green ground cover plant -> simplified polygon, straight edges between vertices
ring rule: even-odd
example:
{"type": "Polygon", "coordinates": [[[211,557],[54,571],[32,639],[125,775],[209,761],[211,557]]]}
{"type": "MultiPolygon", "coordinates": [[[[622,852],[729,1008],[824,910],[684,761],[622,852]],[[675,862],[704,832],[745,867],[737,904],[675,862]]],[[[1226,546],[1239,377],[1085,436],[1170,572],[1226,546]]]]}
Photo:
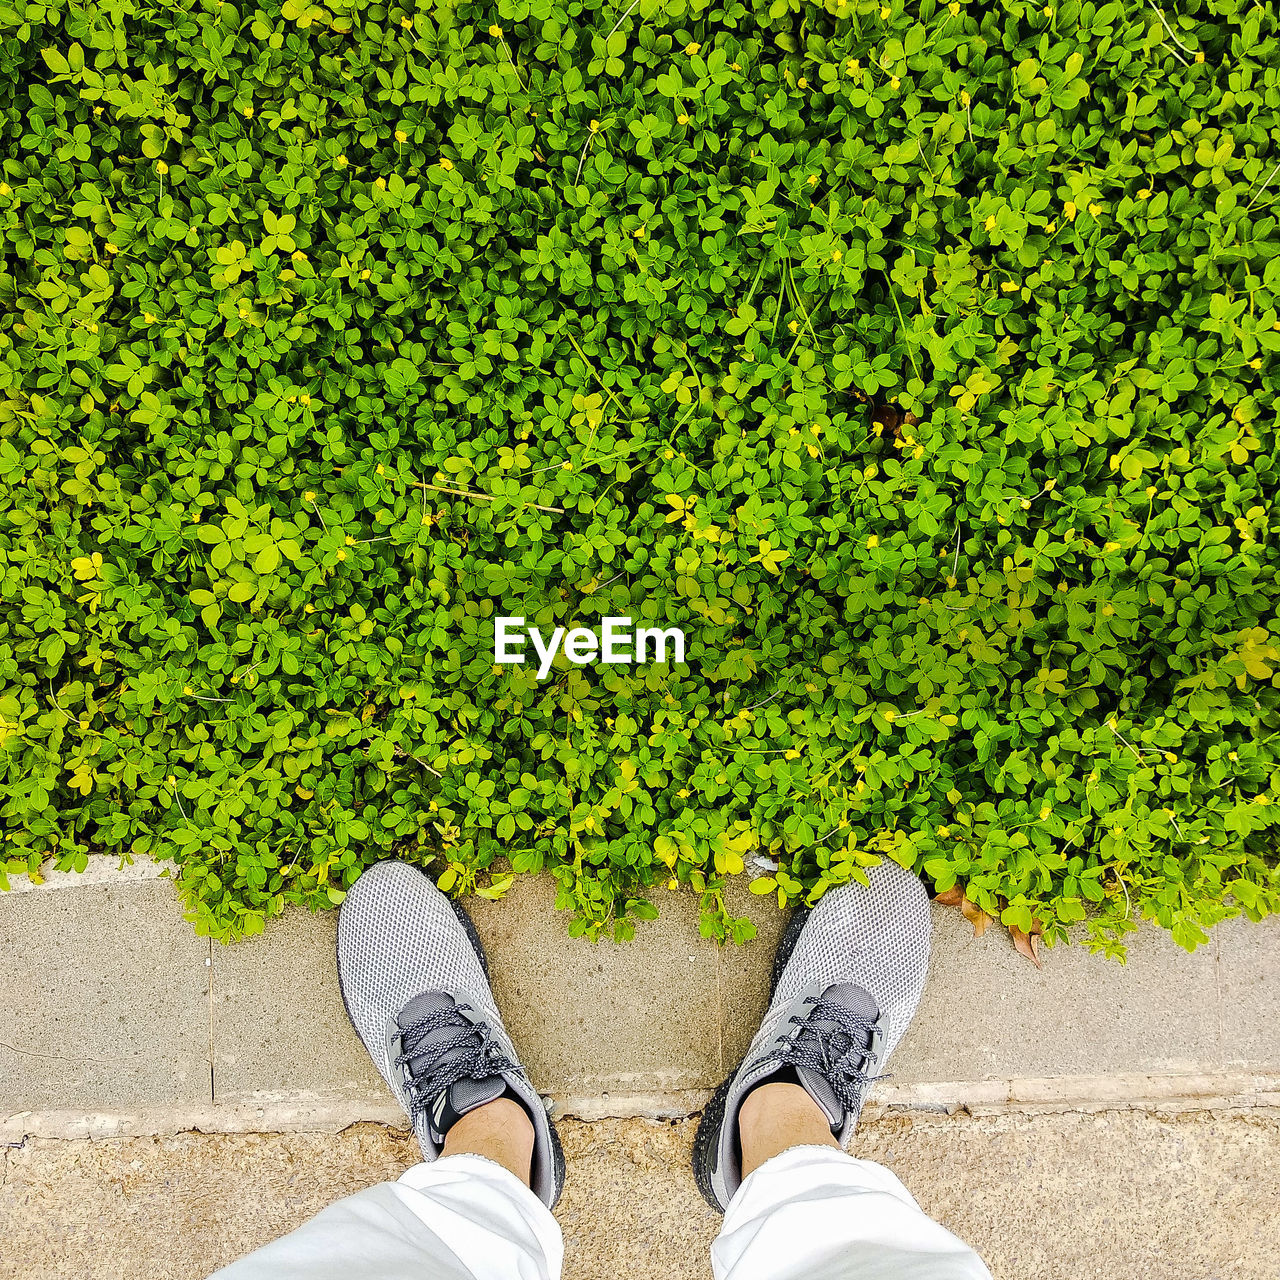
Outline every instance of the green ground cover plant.
{"type": "Polygon", "coordinates": [[[671,888],[702,893],[706,934],[745,940],[752,926],[723,905],[732,876],[784,904],[813,898],[888,855],[1023,935],[1076,936],[1113,954],[1144,917],[1192,948],[1220,918],[1276,910],[1280,732],[1275,544],[1280,41],[1271,9],[1248,0],[907,4],[899,0],[526,0],[432,5],[13,0],[0,6],[4,330],[0,335],[0,812],[7,874],[82,867],[93,850],[169,859],[196,927],[220,939],[255,934],[290,902],[329,906],[372,860],[417,857],[449,890],[501,895],[515,873],[549,870],[578,932],[627,938],[671,888]],[[622,615],[686,628],[688,661],[645,668],[494,667],[493,619],[502,614],[545,627],[622,615]]]}

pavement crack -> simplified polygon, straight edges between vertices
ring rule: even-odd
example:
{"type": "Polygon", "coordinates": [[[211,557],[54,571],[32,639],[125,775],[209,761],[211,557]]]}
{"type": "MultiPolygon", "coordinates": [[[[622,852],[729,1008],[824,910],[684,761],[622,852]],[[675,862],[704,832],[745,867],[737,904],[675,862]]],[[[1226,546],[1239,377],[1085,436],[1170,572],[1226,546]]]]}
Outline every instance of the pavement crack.
{"type": "Polygon", "coordinates": [[[214,969],[213,960],[213,941],[211,937],[208,941],[208,954],[206,960],[208,975],[208,1054],[209,1076],[209,1099],[211,1104],[216,1104],[215,1057],[214,969]]]}
{"type": "Polygon", "coordinates": [[[717,946],[716,955],[716,1024],[718,1073],[722,1075],[726,1069],[724,1059],[723,1045],[724,1033],[724,1012],[722,988],[722,976],[724,959],[723,946],[717,946]]]}
{"type": "Polygon", "coordinates": [[[44,1052],[23,1048],[5,1041],[0,1041],[0,1048],[21,1056],[53,1061],[80,1063],[126,1062],[141,1056],[142,1050],[124,1056],[86,1055],[78,1055],[44,1052]]]}
{"type": "Polygon", "coordinates": [[[1214,961],[1213,965],[1215,988],[1215,1019],[1216,1047],[1219,1064],[1225,1068],[1228,1059],[1223,1016],[1222,954],[1220,940],[1216,931],[1213,937],[1214,951],[1214,961]]]}

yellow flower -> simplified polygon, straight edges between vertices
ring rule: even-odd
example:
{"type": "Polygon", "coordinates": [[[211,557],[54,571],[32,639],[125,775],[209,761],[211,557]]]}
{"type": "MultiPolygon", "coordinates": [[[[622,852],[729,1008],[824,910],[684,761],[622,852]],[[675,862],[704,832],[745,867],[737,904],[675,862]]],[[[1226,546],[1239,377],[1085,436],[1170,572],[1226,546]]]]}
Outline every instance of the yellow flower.
{"type": "Polygon", "coordinates": [[[1044,488],[1047,491],[1052,491],[1056,486],[1056,478],[1051,478],[1045,481],[1044,488]]]}
{"type": "Polygon", "coordinates": [[[348,160],[344,153],[343,155],[338,156],[334,162],[340,167],[346,167],[348,164],[348,160]]]}
{"type": "Polygon", "coordinates": [[[149,312],[144,312],[144,323],[151,324],[156,323],[157,317],[149,312]]]}
{"type": "Polygon", "coordinates": [[[984,224],[984,230],[989,231],[993,230],[995,228],[996,222],[994,215],[990,215],[986,220],[984,224]]]}
{"type": "Polygon", "coordinates": [[[251,106],[247,106],[242,109],[242,114],[247,118],[252,118],[255,109],[251,106]]]}
{"type": "Polygon", "coordinates": [[[849,59],[846,64],[848,74],[853,75],[857,73],[860,69],[860,61],[855,59],[849,59]]]}
{"type": "Polygon", "coordinates": [[[741,71],[741,65],[736,61],[730,64],[731,69],[735,71],[741,71]]]}
{"type": "Polygon", "coordinates": [[[375,184],[379,189],[386,190],[386,180],[382,177],[378,177],[375,181],[375,184]]]}
{"type": "Polygon", "coordinates": [[[1249,362],[1249,367],[1252,369],[1257,370],[1262,367],[1262,360],[1259,358],[1255,358],[1249,362]]]}
{"type": "Polygon", "coordinates": [[[868,537],[866,544],[868,548],[873,548],[879,546],[879,538],[875,534],[868,537]]]}
{"type": "Polygon", "coordinates": [[[1205,54],[1201,51],[1196,53],[1194,61],[1198,64],[1205,61],[1205,54]]]}
{"type": "Polygon", "coordinates": [[[960,99],[962,106],[969,107],[971,100],[971,94],[966,90],[961,90],[960,99]]]}
{"type": "Polygon", "coordinates": [[[350,535],[346,535],[345,539],[345,543],[347,546],[351,546],[355,545],[355,539],[350,535]]]}
{"type": "Polygon", "coordinates": [[[489,28],[489,33],[492,38],[501,38],[503,34],[502,28],[497,24],[492,24],[489,28]]]}
{"type": "Polygon", "coordinates": [[[103,113],[104,109],[101,105],[93,107],[93,115],[100,117],[103,113]]]}
{"type": "Polygon", "coordinates": [[[794,334],[798,331],[798,322],[794,320],[789,322],[788,327],[789,331],[794,334]]]}
{"type": "Polygon", "coordinates": [[[245,308],[239,308],[238,314],[241,319],[245,319],[249,317],[250,312],[245,308]]]}
{"type": "Polygon", "coordinates": [[[345,561],[346,557],[346,551],[343,549],[339,549],[336,554],[336,558],[340,561],[345,561]]]}
{"type": "Polygon", "coordinates": [[[1030,509],[1031,505],[1031,501],[1025,498],[1021,500],[1020,505],[1023,510],[1030,509]]]}
{"type": "Polygon", "coordinates": [[[690,118],[687,114],[683,114],[683,113],[677,116],[677,122],[681,125],[688,125],[690,118]]]}
{"type": "Polygon", "coordinates": [[[99,328],[98,323],[91,323],[87,326],[90,333],[97,333],[99,328]]]}
{"type": "Polygon", "coordinates": [[[900,87],[900,78],[896,76],[893,76],[890,81],[890,85],[891,89],[896,90],[900,87]]]}
{"type": "Polygon", "coordinates": [[[113,255],[119,252],[118,247],[112,243],[107,242],[104,246],[106,252],[113,255]]]}
{"type": "Polygon", "coordinates": [[[809,185],[816,185],[818,181],[818,175],[810,175],[807,181],[809,185]]]}
{"type": "Polygon", "coordinates": [[[1151,188],[1145,188],[1137,191],[1137,198],[1144,200],[1149,198],[1152,194],[1151,188]]]}
{"type": "Polygon", "coordinates": [[[954,16],[958,15],[961,7],[958,0],[953,0],[948,6],[949,12],[954,16]]]}
{"type": "Polygon", "coordinates": [[[1155,496],[1157,492],[1157,487],[1154,485],[1149,485],[1145,491],[1145,495],[1151,498],[1155,496]]]}
{"type": "Polygon", "coordinates": [[[880,10],[880,18],[883,20],[890,18],[892,12],[890,7],[886,5],[883,5],[880,10]]]}
{"type": "Polygon", "coordinates": [[[797,82],[797,84],[800,89],[804,89],[808,87],[808,83],[807,78],[801,77],[797,82]]]}
{"type": "Polygon", "coordinates": [[[593,119],[589,121],[589,129],[592,134],[599,132],[600,124],[598,120],[593,119]]]}
{"type": "Polygon", "coordinates": [[[696,55],[699,51],[701,46],[696,42],[690,42],[685,47],[684,52],[690,56],[696,55]]]}
{"type": "Polygon", "coordinates": [[[1047,17],[1052,17],[1054,11],[1051,6],[1045,6],[1042,12],[1047,17]]]}
{"type": "Polygon", "coordinates": [[[896,712],[893,708],[889,708],[884,713],[885,721],[892,722],[896,720],[896,712]]]}
{"type": "Polygon", "coordinates": [[[454,169],[454,163],[447,157],[442,157],[439,161],[439,167],[446,171],[450,171],[454,169]]]}
{"type": "Polygon", "coordinates": [[[291,259],[296,262],[305,261],[307,257],[304,251],[298,249],[293,252],[291,259]]]}
{"type": "Polygon", "coordinates": [[[408,17],[402,17],[400,21],[402,28],[407,30],[412,29],[413,23],[412,19],[408,17]]]}
{"type": "Polygon", "coordinates": [[[368,280],[371,275],[371,271],[369,269],[365,269],[360,272],[360,280],[368,280]]]}
{"type": "Polygon", "coordinates": [[[942,826],[937,829],[937,835],[940,837],[945,838],[949,836],[950,830],[948,826],[942,826]]]}
{"type": "Polygon", "coordinates": [[[383,464],[378,464],[376,468],[376,474],[380,476],[385,474],[385,470],[383,464]]]}
{"type": "Polygon", "coordinates": [[[304,605],[304,612],[308,614],[313,613],[315,609],[314,605],[308,603],[304,605]]]}
{"type": "Polygon", "coordinates": [[[192,687],[188,685],[184,689],[184,694],[188,696],[192,695],[194,691],[192,687]]]}
{"type": "Polygon", "coordinates": [[[314,503],[316,495],[314,491],[306,491],[304,494],[304,500],[308,503],[314,503]]]}
{"type": "Polygon", "coordinates": [[[1077,208],[1073,202],[1067,201],[1063,207],[1064,216],[1069,220],[1074,221],[1077,213],[1077,208]]]}
{"type": "Polygon", "coordinates": [[[396,130],[394,135],[395,139],[398,143],[403,143],[408,140],[408,136],[406,132],[402,130],[396,130]]]}
{"type": "Polygon", "coordinates": [[[1090,214],[1096,217],[1102,212],[1102,206],[1096,203],[1090,203],[1088,206],[1088,210],[1090,214]]]}
{"type": "Polygon", "coordinates": [[[646,233],[646,226],[642,226],[634,232],[634,238],[644,238],[646,233]]]}
{"type": "Polygon", "coordinates": [[[832,259],[837,262],[841,261],[843,255],[841,250],[837,249],[832,252],[832,259]]]}
{"type": "Polygon", "coordinates": [[[311,402],[311,398],[308,393],[301,396],[301,404],[304,406],[310,406],[311,402]]]}
{"type": "Polygon", "coordinates": [[[1172,752],[1165,752],[1165,758],[1168,763],[1172,763],[1177,762],[1178,756],[1172,752]]]}
{"type": "Polygon", "coordinates": [[[1000,287],[1003,292],[1012,292],[1017,290],[1019,286],[1016,282],[1010,281],[1002,281],[1000,287]]]}
{"type": "Polygon", "coordinates": [[[1056,220],[1052,220],[1045,226],[1046,233],[1053,234],[1056,230],[1056,220]]]}
{"type": "Polygon", "coordinates": [[[168,165],[162,161],[157,161],[156,170],[158,174],[163,175],[169,171],[168,165]]]}

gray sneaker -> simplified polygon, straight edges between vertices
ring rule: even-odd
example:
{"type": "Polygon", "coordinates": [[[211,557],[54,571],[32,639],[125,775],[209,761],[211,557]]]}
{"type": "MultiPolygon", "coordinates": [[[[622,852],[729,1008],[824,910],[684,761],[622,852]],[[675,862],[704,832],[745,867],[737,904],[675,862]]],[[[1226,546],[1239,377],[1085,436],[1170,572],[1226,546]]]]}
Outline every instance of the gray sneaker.
{"type": "Polygon", "coordinates": [[[405,862],[381,861],[358,877],[340,908],[337,935],[337,972],[347,1014],[379,1071],[410,1118],[426,1162],[439,1157],[450,1124],[470,1111],[505,1094],[524,1107],[535,1128],[531,1189],[551,1208],[556,1203],[564,1182],[564,1156],[545,1104],[521,1066],[495,1006],[482,945],[466,912],[442,894],[425,874],[405,862]]]}
{"type": "Polygon", "coordinates": [[[868,871],[870,888],[852,882],[827,892],[812,910],[798,910],[786,928],[775,958],[770,1005],[741,1065],[717,1090],[703,1114],[695,1140],[693,1163],[697,1185],[709,1204],[723,1213],[742,1180],[738,1117],[744,1099],[755,1086],[775,1079],[801,1084],[827,1116],[833,1136],[845,1147],[856,1123],[868,1089],[907,1028],[923,991],[929,959],[932,927],[927,895],[918,877],[887,860],[868,871]]]}

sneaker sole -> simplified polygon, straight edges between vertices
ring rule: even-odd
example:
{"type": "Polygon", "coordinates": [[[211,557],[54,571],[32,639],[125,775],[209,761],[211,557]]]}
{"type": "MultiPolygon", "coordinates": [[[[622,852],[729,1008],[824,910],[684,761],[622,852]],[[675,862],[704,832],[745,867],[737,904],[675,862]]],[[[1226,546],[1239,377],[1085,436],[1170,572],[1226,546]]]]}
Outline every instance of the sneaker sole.
{"type": "MultiPolygon", "coordinates": [[[[453,899],[447,899],[478,959],[486,980],[491,983],[489,962],[482,942],[469,914],[459,902],[453,899]]],[[[548,1114],[548,1127],[552,1149],[553,1169],[556,1191],[550,1208],[554,1209],[562,1193],[566,1174],[566,1162],[561,1142],[554,1123],[548,1114]]],[[[339,990],[348,1019],[354,1026],[341,977],[340,964],[337,968],[339,990]]]]}
{"type": "MultiPolygon", "coordinates": [[[[695,1137],[692,1160],[695,1180],[699,1191],[710,1206],[722,1215],[725,1210],[714,1193],[712,1179],[712,1157],[717,1148],[728,1096],[732,1083],[743,1065],[740,1063],[716,1089],[703,1112],[695,1137]]],[[[769,996],[771,1001],[810,912],[809,908],[800,908],[795,911],[788,923],[778,945],[772,969],[769,996]]]]}

